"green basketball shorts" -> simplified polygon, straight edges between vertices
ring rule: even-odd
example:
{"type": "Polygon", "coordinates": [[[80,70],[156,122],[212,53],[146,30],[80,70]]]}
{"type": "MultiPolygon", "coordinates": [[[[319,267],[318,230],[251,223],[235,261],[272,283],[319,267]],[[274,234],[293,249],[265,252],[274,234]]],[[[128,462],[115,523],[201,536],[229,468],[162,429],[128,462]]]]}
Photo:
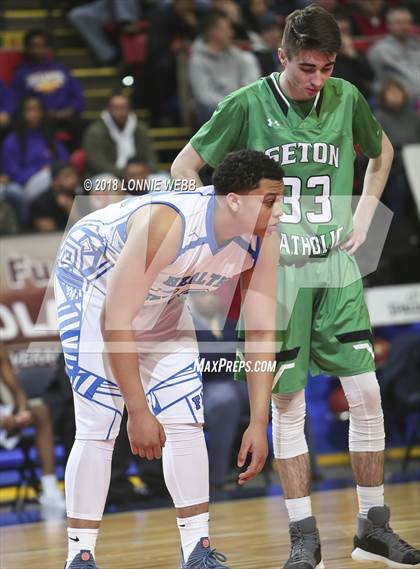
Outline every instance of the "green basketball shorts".
{"type": "MultiPolygon", "coordinates": [[[[276,358],[277,364],[273,388],[273,392],[280,393],[294,392],[306,387],[309,369],[312,375],[326,374],[336,376],[345,376],[356,375],[375,370],[375,365],[370,320],[364,298],[362,280],[355,260],[340,250],[333,250],[327,257],[306,260],[301,264],[280,264],[278,271],[278,291],[276,345],[276,358]]],[[[246,380],[245,372],[238,372],[234,379],[246,380]]],[[[240,325],[239,339],[244,340],[243,326],[240,325]]]]}

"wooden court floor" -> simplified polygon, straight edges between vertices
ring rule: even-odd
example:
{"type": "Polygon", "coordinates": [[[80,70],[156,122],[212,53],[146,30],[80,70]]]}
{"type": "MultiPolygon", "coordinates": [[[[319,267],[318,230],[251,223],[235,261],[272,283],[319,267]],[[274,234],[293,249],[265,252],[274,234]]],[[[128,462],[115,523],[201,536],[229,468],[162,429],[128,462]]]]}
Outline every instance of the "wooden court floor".
{"type": "MultiPolygon", "coordinates": [[[[212,506],[212,544],[229,556],[229,568],[234,569],[281,569],[288,556],[287,518],[282,498],[278,496],[218,503],[212,506]]],[[[103,528],[96,552],[99,569],[177,569],[179,564],[177,532],[173,510],[163,509],[109,515],[104,518],[103,528]]],[[[65,524],[60,522],[50,522],[1,528],[1,569],[62,569],[65,552],[65,524]]],[[[356,510],[356,496],[352,489],[314,493],[313,501],[323,544],[323,557],[327,569],[355,569],[359,567],[367,569],[380,569],[377,564],[360,564],[352,561],[350,556],[356,510]]],[[[420,547],[420,483],[410,483],[387,487],[386,500],[392,509],[392,526],[407,540],[416,546],[420,547]]]]}

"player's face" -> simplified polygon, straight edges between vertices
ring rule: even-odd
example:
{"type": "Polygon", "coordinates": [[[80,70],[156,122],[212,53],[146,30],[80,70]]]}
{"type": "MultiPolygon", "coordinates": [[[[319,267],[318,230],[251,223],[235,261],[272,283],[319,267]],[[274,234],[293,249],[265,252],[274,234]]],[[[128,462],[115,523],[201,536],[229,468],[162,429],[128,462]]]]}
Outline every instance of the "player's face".
{"type": "Polygon", "coordinates": [[[282,76],[285,82],[286,94],[295,101],[304,101],[315,97],[332,73],[335,61],[336,55],[314,50],[301,50],[290,58],[287,58],[283,49],[279,49],[279,57],[284,69],[282,76]]]}
{"type": "Polygon", "coordinates": [[[252,234],[260,236],[276,231],[282,214],[280,199],[282,197],[284,186],[282,181],[271,180],[267,179],[262,179],[257,189],[249,191],[245,199],[246,212],[244,212],[244,221],[246,224],[253,223],[255,226],[252,234]],[[246,199],[249,195],[253,199],[246,199]]]}

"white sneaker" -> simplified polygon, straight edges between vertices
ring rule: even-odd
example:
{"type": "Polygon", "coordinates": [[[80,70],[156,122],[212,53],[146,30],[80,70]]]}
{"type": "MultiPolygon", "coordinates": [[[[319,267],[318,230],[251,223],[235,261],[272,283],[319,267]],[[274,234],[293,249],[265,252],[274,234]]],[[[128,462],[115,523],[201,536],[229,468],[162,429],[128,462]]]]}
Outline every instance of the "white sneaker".
{"type": "Polygon", "coordinates": [[[62,518],[66,510],[66,507],[64,495],[58,487],[52,491],[51,490],[47,492],[43,491],[39,496],[38,500],[41,507],[41,515],[43,519],[55,519],[62,518]]]}

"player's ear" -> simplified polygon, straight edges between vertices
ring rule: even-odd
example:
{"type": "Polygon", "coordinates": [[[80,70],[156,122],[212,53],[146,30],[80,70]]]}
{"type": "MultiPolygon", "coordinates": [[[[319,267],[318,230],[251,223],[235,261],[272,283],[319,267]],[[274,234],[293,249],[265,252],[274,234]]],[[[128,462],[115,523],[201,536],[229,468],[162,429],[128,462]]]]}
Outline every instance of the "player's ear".
{"type": "Polygon", "coordinates": [[[241,201],[241,197],[237,194],[232,192],[228,193],[225,198],[228,206],[232,213],[236,214],[239,210],[241,201]]]}
{"type": "Polygon", "coordinates": [[[283,67],[285,67],[287,62],[287,58],[284,49],[280,47],[279,49],[278,47],[278,57],[280,62],[283,67]]]}

